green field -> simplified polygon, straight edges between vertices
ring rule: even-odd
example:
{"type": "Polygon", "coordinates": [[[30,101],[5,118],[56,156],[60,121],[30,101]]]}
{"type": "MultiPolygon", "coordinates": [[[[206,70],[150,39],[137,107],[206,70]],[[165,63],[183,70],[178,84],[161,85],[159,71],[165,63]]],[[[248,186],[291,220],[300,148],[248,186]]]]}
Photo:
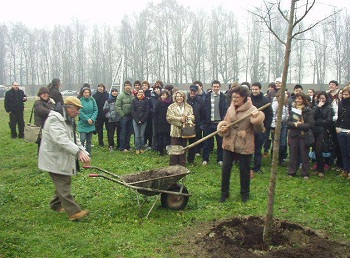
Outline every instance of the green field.
{"type": "MultiPolygon", "coordinates": [[[[0,100],[1,135],[0,193],[0,257],[178,257],[172,247],[180,242],[175,237],[186,228],[197,225],[202,222],[209,222],[239,216],[250,215],[265,216],[266,210],[271,161],[269,157],[264,159],[263,174],[257,174],[251,183],[251,199],[247,204],[240,203],[238,169],[234,168],[231,183],[231,196],[226,203],[219,203],[221,172],[213,156],[207,166],[201,166],[201,159],[196,158],[195,165],[187,168],[192,172],[186,179],[186,186],[193,195],[184,210],[178,211],[162,208],[159,200],[148,219],[144,217],[153,202],[146,203],[141,212],[138,207],[135,193],[128,188],[101,178],[88,178],[90,171],[84,170],[73,178],[73,194],[82,208],[90,210],[91,214],[85,219],[79,222],[70,222],[66,214],[58,214],[50,209],[48,203],[53,195],[53,185],[47,173],[39,171],[37,167],[37,144],[29,144],[20,139],[11,139],[8,124],[8,116],[4,109],[4,102],[0,100]]],[[[276,218],[292,221],[325,233],[333,240],[349,241],[350,237],[349,190],[350,182],[331,170],[323,179],[313,176],[308,181],[299,177],[287,178],[286,168],[280,167],[278,173],[274,214],[276,218]]],[[[133,153],[108,152],[108,147],[98,147],[96,135],[94,141],[92,165],[100,167],[119,175],[168,166],[168,156],[160,157],[158,153],[148,151],[141,155],[133,153]]],[[[26,103],[25,116],[27,122],[33,99],[26,103]]]]}

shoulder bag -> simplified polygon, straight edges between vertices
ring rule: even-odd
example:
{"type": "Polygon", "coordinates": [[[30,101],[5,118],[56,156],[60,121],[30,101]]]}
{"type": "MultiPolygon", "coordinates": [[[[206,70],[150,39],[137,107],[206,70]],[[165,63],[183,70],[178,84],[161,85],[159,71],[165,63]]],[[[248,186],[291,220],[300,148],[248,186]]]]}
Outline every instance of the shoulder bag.
{"type": "Polygon", "coordinates": [[[41,133],[41,127],[34,124],[32,124],[32,118],[34,110],[34,104],[31,111],[31,113],[29,123],[25,125],[24,132],[24,139],[26,142],[35,143],[37,142],[41,133]]]}

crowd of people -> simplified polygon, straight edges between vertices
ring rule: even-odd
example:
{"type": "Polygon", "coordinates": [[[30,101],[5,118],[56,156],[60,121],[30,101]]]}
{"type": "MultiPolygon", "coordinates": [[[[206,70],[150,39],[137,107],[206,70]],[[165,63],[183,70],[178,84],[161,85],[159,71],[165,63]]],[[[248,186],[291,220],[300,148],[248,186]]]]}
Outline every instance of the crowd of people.
{"type": "MultiPolygon", "coordinates": [[[[329,81],[329,91],[316,91],[310,88],[305,94],[301,85],[295,85],[292,92],[281,92],[281,77],[268,85],[268,91],[264,93],[260,82],[231,83],[226,93],[221,87],[220,81],[213,79],[210,89],[204,91],[202,82],[198,81],[193,82],[186,91],[179,90],[172,85],[164,85],[162,81],[157,81],[152,87],[148,81],[125,81],[122,93],[113,88],[109,94],[104,84],[99,84],[96,91],[93,95],[89,84],[84,84],[77,97],[63,98],[59,90],[61,84],[60,79],[54,78],[48,87],[41,87],[37,95],[39,99],[34,103],[35,124],[43,128],[42,133],[37,142],[39,147],[39,168],[49,172],[56,188],[56,197],[51,203],[51,208],[58,211],[66,210],[72,220],[86,216],[89,212],[81,210],[70,193],[70,176],[79,169],[77,159],[89,164],[92,153],[92,136],[97,133],[99,146],[104,147],[104,131],[107,131],[108,147],[109,151],[131,152],[133,144],[137,156],[148,150],[158,151],[160,156],[164,156],[167,145],[177,145],[184,147],[188,144],[194,143],[213,132],[217,133],[203,142],[178,155],[170,155],[169,165],[180,165],[193,164],[196,158],[200,159],[203,166],[208,164],[216,143],[216,163],[222,170],[221,202],[225,202],[229,196],[229,188],[232,167],[234,163],[239,163],[242,202],[249,201],[250,181],[257,173],[263,173],[262,159],[273,152],[272,142],[275,136],[279,103],[283,103],[278,159],[279,166],[288,166],[288,177],[296,177],[298,170],[305,180],[309,179],[312,169],[314,174],[324,178],[326,172],[332,167],[350,180],[350,85],[340,89],[337,81],[329,81]],[[48,144],[58,145],[57,155],[72,162],[64,167],[57,165],[58,160],[50,157],[52,149],[48,148],[48,144]],[[182,136],[182,125],[189,122],[195,125],[194,137],[188,139],[182,136]],[[227,126],[248,114],[246,118],[231,126],[227,126]],[[272,104],[261,111],[256,110],[268,103],[272,104]],[[74,117],[79,117],[76,127],[74,117]],[[310,167],[310,159],[314,164],[310,167]],[[76,137],[77,131],[80,137],[76,137]]],[[[23,117],[24,103],[27,99],[23,91],[19,90],[19,84],[14,81],[12,89],[5,94],[5,109],[9,113],[11,134],[11,138],[24,138],[24,122],[23,117]]]]}

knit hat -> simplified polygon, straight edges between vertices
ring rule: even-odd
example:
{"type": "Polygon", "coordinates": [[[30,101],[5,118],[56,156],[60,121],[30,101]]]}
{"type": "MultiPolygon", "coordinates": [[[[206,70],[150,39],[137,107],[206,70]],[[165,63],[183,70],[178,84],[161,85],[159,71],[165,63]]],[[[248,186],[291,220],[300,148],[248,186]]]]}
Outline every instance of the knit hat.
{"type": "Polygon", "coordinates": [[[67,96],[69,97],[65,98],[64,103],[66,105],[71,105],[82,108],[83,107],[80,100],[76,97],[72,96],[67,96]]]}
{"type": "Polygon", "coordinates": [[[49,94],[49,91],[47,87],[41,87],[38,92],[37,95],[39,98],[40,96],[40,95],[45,93],[49,94]]]}

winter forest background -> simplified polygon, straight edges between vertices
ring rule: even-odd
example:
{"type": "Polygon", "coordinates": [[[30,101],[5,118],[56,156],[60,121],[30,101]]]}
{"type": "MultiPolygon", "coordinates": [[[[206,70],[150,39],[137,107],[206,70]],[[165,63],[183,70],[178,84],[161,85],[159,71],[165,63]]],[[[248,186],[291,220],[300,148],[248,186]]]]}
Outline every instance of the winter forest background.
{"type": "MultiPolygon", "coordinates": [[[[198,80],[208,83],[217,78],[223,83],[234,81],[259,81],[265,84],[281,76],[283,67],[284,47],[267,29],[257,16],[250,14],[250,19],[242,19],[229,10],[217,7],[207,12],[198,12],[185,8],[174,0],[165,0],[158,4],[149,3],[147,7],[136,14],[124,16],[120,24],[88,26],[78,20],[74,20],[68,25],[57,25],[52,29],[43,29],[29,28],[21,23],[0,23],[0,84],[8,85],[15,80],[24,85],[46,85],[55,77],[61,78],[65,89],[88,82],[94,86],[101,82],[110,86],[124,56],[124,79],[154,81],[159,79],[165,82],[177,85],[198,80]]],[[[323,85],[334,79],[345,85],[350,79],[350,17],[345,11],[341,11],[323,22],[294,41],[287,83],[303,83],[323,85]]],[[[286,36],[287,24],[280,15],[276,14],[272,19],[275,31],[283,40],[286,36]]],[[[330,14],[338,10],[329,10],[330,14]]],[[[320,21],[325,17],[319,17],[320,21]]]]}

